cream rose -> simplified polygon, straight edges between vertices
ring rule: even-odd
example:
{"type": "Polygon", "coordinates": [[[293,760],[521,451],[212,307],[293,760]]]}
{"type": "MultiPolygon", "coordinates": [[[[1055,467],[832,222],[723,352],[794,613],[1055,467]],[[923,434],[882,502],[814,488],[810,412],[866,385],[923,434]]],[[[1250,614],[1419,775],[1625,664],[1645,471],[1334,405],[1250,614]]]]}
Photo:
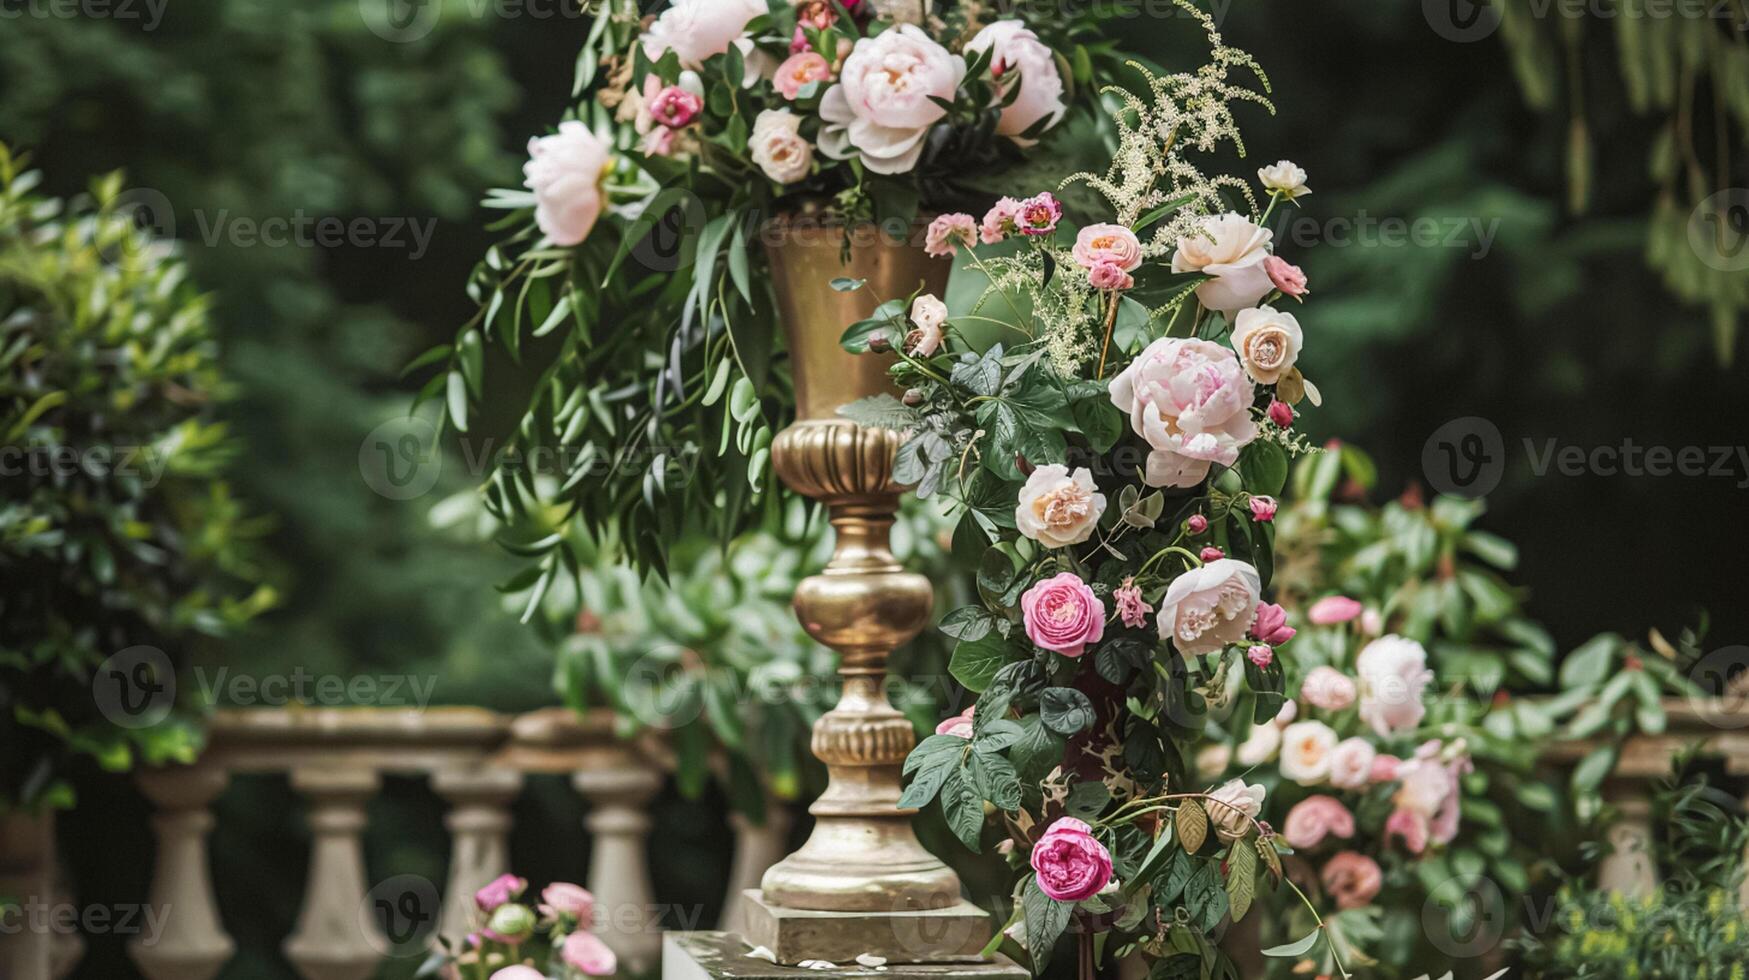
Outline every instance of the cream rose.
{"type": "Polygon", "coordinates": [[[722,54],[744,34],[748,22],[768,11],[764,0],[677,0],[654,21],[642,37],[642,45],[651,61],[658,60],[668,51],[674,51],[685,68],[698,69],[711,57],[722,54]]]}
{"type": "Polygon", "coordinates": [[[859,41],[843,65],[839,82],[825,92],[819,112],[826,125],[820,135],[821,151],[838,160],[858,154],[869,171],[886,174],[906,173],[917,166],[929,128],[946,114],[932,98],[953,99],[966,72],[965,60],[952,54],[914,25],[904,24],[859,41]]]}
{"type": "Polygon", "coordinates": [[[559,124],[557,134],[533,139],[529,143],[530,160],[524,166],[525,183],[534,193],[536,201],[536,221],[541,231],[556,245],[571,246],[580,243],[588,236],[603,210],[602,182],[611,161],[609,146],[578,120],[559,124]]]}
{"type": "Polygon", "coordinates": [[[1341,741],[1332,752],[1329,779],[1332,785],[1344,789],[1362,789],[1369,783],[1373,761],[1376,757],[1376,749],[1363,738],[1353,737],[1341,741]]]}
{"type": "Polygon", "coordinates": [[[1249,376],[1259,384],[1274,384],[1296,363],[1302,344],[1302,330],[1294,316],[1267,306],[1243,310],[1237,314],[1231,341],[1249,376]]]}
{"type": "Polygon", "coordinates": [[[771,179],[781,184],[792,184],[807,177],[812,168],[814,147],[798,132],[802,119],[787,109],[769,109],[761,112],[756,119],[749,141],[751,159],[771,179]]]}
{"type": "Polygon", "coordinates": [[[1426,666],[1426,651],[1419,642],[1396,635],[1387,635],[1369,643],[1356,658],[1356,671],[1359,678],[1360,718],[1382,737],[1414,728],[1420,724],[1426,710],[1420,698],[1434,676],[1426,666]]]}
{"type": "Polygon", "coordinates": [[[1261,813],[1266,791],[1261,784],[1246,784],[1240,779],[1233,779],[1209,793],[1204,806],[1218,837],[1229,842],[1242,839],[1249,833],[1253,820],[1261,813]]]}
{"type": "Polygon", "coordinates": [[[1106,497],[1098,492],[1089,470],[1079,467],[1072,473],[1060,463],[1037,466],[1021,489],[1015,515],[1017,528],[1022,535],[1037,541],[1047,548],[1060,548],[1083,543],[1092,535],[1106,506],[1106,497]]]}
{"type": "Polygon", "coordinates": [[[1186,571],[1173,580],[1162,600],[1157,622],[1160,639],[1169,640],[1182,655],[1193,656],[1217,652],[1225,645],[1242,641],[1254,618],[1261,587],[1259,574],[1255,568],[1241,561],[1223,558],[1186,571]]]}
{"type": "Polygon", "coordinates": [[[1021,136],[1040,120],[1049,118],[1053,127],[1066,110],[1063,82],[1053,53],[1022,21],[1009,19],[995,22],[982,29],[964,49],[968,57],[992,48],[991,67],[999,95],[1006,98],[1017,77],[1020,90],[1014,101],[1002,109],[997,128],[998,134],[1009,137],[1022,145],[1031,145],[1037,141],[1021,136]]]}
{"type": "Polygon", "coordinates": [[[1304,169],[1287,160],[1282,160],[1271,166],[1258,169],[1258,176],[1260,181],[1266,189],[1278,193],[1291,201],[1312,193],[1307,184],[1308,175],[1304,169]]]}
{"type": "Polygon", "coordinates": [[[1282,739],[1281,728],[1271,724],[1253,725],[1246,740],[1238,746],[1235,756],[1240,765],[1249,767],[1261,765],[1274,758],[1280,747],[1282,739]]]}
{"type": "Polygon", "coordinates": [[[1338,743],[1338,736],[1329,726],[1317,721],[1301,721],[1287,727],[1283,733],[1283,745],[1279,768],[1283,777],[1304,786],[1316,785],[1326,780],[1330,772],[1333,752],[1338,743]]]}
{"type": "Polygon", "coordinates": [[[1198,231],[1179,239],[1172,266],[1174,273],[1199,272],[1215,277],[1197,286],[1196,295],[1203,306],[1222,313],[1231,324],[1238,311],[1254,306],[1274,288],[1264,265],[1273,233],[1235,212],[1206,217],[1198,231]]]}
{"type": "Polygon", "coordinates": [[[1191,487],[1206,477],[1212,462],[1232,466],[1241,448],[1255,438],[1258,430],[1249,413],[1256,392],[1232,350],[1211,341],[1166,338],[1155,341],[1110,383],[1109,394],[1114,405],[1129,415],[1133,430],[1152,446],[1144,472],[1144,482],[1156,487],[1191,487]]]}

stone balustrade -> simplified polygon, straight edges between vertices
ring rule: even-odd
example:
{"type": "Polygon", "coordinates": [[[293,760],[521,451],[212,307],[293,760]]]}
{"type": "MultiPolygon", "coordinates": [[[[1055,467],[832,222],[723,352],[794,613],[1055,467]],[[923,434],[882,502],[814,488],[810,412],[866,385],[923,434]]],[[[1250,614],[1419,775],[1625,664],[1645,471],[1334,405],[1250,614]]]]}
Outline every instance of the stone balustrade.
{"type": "MultiPolygon", "coordinates": [[[[295,927],[280,950],[304,980],[366,980],[388,955],[418,952],[431,940],[423,935],[410,950],[405,937],[384,935],[373,912],[364,845],[368,806],[386,776],[422,777],[445,803],[451,855],[434,934],[458,939],[469,930],[472,894],[510,867],[511,808],[530,773],[566,776],[586,805],[590,852],[587,885],[598,901],[597,933],[616,952],[625,973],[648,972],[656,965],[662,938],[643,916],[613,915],[612,910],[655,908],[647,858],[650,803],[663,787],[674,760],[659,739],[624,740],[614,734],[612,718],[553,709],[515,717],[469,708],[420,709],[256,709],[219,711],[212,717],[206,750],[194,765],[142,770],[136,781],[152,807],[157,851],[149,905],[172,910],[155,936],[132,941],[127,952],[147,980],[212,980],[236,953],[215,896],[207,842],[215,822],[212,809],[235,774],[283,774],[299,797],[311,836],[309,870],[295,927]]],[[[0,895],[58,896],[51,819],[0,818],[0,895]]],[[[10,980],[53,980],[71,973],[81,954],[75,937],[25,930],[0,939],[0,976],[10,980]]],[[[725,896],[729,909],[786,850],[787,820],[781,816],[762,825],[732,819],[737,851],[725,896]]]]}

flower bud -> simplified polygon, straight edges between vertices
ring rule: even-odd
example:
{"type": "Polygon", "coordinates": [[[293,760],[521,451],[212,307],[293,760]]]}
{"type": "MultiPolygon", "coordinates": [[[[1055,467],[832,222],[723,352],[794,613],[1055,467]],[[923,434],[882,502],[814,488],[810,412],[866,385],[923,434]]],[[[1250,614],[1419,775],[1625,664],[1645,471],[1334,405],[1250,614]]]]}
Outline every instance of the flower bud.
{"type": "Polygon", "coordinates": [[[1223,550],[1217,547],[1211,546],[1205,546],[1200,553],[1200,558],[1205,562],[1210,562],[1217,561],[1225,557],[1223,550]]]}
{"type": "Polygon", "coordinates": [[[925,396],[921,389],[915,388],[911,388],[905,392],[902,400],[903,404],[909,407],[915,407],[923,403],[925,396]]]}
{"type": "Polygon", "coordinates": [[[1208,520],[1204,515],[1196,514],[1188,518],[1186,522],[1186,528],[1192,534],[1200,534],[1206,531],[1208,526],[1208,520]]]}
{"type": "Polygon", "coordinates": [[[1294,412],[1291,406],[1282,401],[1273,400],[1267,408],[1267,418],[1279,428],[1285,429],[1292,426],[1294,419],[1294,412]]]}
{"type": "Polygon", "coordinates": [[[487,927],[490,932],[504,941],[513,944],[522,942],[531,936],[536,926],[536,917],[534,912],[525,906],[515,903],[502,905],[491,914],[487,927]]]}

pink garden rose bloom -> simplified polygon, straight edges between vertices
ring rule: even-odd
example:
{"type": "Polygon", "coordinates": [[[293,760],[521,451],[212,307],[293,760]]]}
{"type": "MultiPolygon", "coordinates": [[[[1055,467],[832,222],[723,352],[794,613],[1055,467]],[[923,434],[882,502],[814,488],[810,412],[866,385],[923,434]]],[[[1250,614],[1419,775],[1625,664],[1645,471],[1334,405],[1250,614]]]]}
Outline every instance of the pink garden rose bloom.
{"type": "Polygon", "coordinates": [[[792,55],[779,66],[773,80],[775,87],[784,98],[792,101],[798,98],[803,87],[811,83],[830,81],[832,77],[832,66],[823,55],[810,49],[792,55]]]}
{"type": "Polygon", "coordinates": [[[1212,463],[1230,466],[1236,462],[1240,449],[1255,438],[1258,430],[1249,413],[1256,392],[1234,352],[1226,346],[1204,340],[1164,338],[1154,341],[1110,383],[1109,392],[1114,405],[1129,416],[1133,430],[1153,448],[1146,461],[1144,480],[1150,487],[1193,487],[1206,477],[1212,463]]]}
{"type": "Polygon", "coordinates": [[[1062,217],[1063,210],[1059,201],[1050,192],[1043,192],[1021,202],[1015,218],[1019,233],[1026,236],[1044,236],[1054,232],[1062,217]]]}
{"type": "Polygon", "coordinates": [[[980,229],[981,241],[985,244],[996,244],[1018,231],[1018,217],[1022,201],[1011,197],[1002,197],[984,216],[980,229]]]}
{"type": "Polygon", "coordinates": [[[1089,271],[1089,284],[1096,289],[1105,290],[1127,290],[1134,287],[1134,278],[1117,264],[1110,262],[1100,262],[1089,271]]]}
{"type": "Polygon", "coordinates": [[[1308,673],[1301,686],[1301,695],[1311,706],[1328,711],[1342,711],[1354,704],[1357,694],[1357,688],[1354,680],[1335,668],[1327,666],[1318,666],[1308,673]]]}
{"type": "Polygon", "coordinates": [[[1196,295],[1203,306],[1222,313],[1230,325],[1240,310],[1256,306],[1273,287],[1264,267],[1273,233],[1236,212],[1204,217],[1199,229],[1179,240],[1172,264],[1174,273],[1198,272],[1214,277],[1196,287],[1196,295]]]}
{"type": "Polygon", "coordinates": [[[946,719],[939,723],[934,731],[936,735],[950,735],[968,740],[972,737],[975,711],[975,704],[968,707],[958,715],[946,719]]]}
{"type": "Polygon", "coordinates": [[[557,918],[561,916],[569,916],[585,926],[593,919],[594,901],[592,893],[575,883],[555,882],[542,889],[539,910],[546,918],[557,918]]]}
{"type": "Polygon", "coordinates": [[[605,976],[613,974],[617,968],[617,959],[613,951],[594,934],[579,930],[568,935],[560,948],[560,957],[566,965],[590,976],[605,976]]]}
{"type": "Polygon", "coordinates": [[[1294,412],[1291,406],[1278,400],[1273,400],[1266,410],[1267,417],[1279,428],[1286,429],[1292,426],[1294,419],[1294,412]]]}
{"type": "Polygon", "coordinates": [[[1218,559],[1198,568],[1189,569],[1173,580],[1162,600],[1157,622],[1161,639],[1170,641],[1182,656],[1194,656],[1216,652],[1229,643],[1240,643],[1253,622],[1261,588],[1259,572],[1249,564],[1234,559],[1218,559]]]}
{"type": "Polygon", "coordinates": [[[1021,596],[1021,603],[1026,634],[1037,646],[1073,657],[1081,657],[1087,644],[1097,642],[1102,638],[1106,613],[1102,602],[1085,582],[1071,572],[1061,572],[1049,579],[1038,581],[1021,596]]]}
{"type": "Polygon", "coordinates": [[[1347,839],[1353,837],[1355,826],[1353,815],[1339,800],[1327,795],[1313,795],[1295,805],[1289,813],[1283,826],[1282,837],[1297,850],[1309,850],[1318,846],[1329,836],[1347,839]]]}
{"type": "Polygon", "coordinates": [[[1360,718],[1383,738],[1419,725],[1427,710],[1421,699],[1426,688],[1433,679],[1433,672],[1426,667],[1426,651],[1419,642],[1399,636],[1388,635],[1369,642],[1356,659],[1356,671],[1359,678],[1360,718]]]}
{"type": "Polygon", "coordinates": [[[1139,628],[1146,620],[1147,615],[1153,611],[1153,607],[1145,601],[1140,588],[1134,585],[1132,577],[1126,577],[1120,587],[1114,591],[1113,597],[1120,620],[1127,628],[1139,628]]]}
{"type": "Polygon", "coordinates": [[[1288,642],[1298,633],[1295,629],[1287,625],[1286,612],[1281,606],[1266,602],[1259,602],[1249,635],[1262,642],[1278,647],[1288,642]]]}
{"type": "Polygon", "coordinates": [[[933,257],[950,257],[956,254],[957,248],[962,245],[969,247],[977,241],[979,231],[977,223],[970,214],[952,213],[938,216],[929,225],[926,234],[925,253],[933,257]]]}
{"type": "Polygon", "coordinates": [[[1249,509],[1254,520],[1258,522],[1268,522],[1274,520],[1279,505],[1274,497],[1253,495],[1248,502],[1249,509]]]}
{"type": "Polygon", "coordinates": [[[821,151],[838,160],[859,154],[868,170],[884,174],[907,173],[915,167],[923,151],[923,140],[930,128],[947,113],[933,98],[953,100],[967,69],[964,60],[940,45],[914,24],[904,24],[858,41],[843,66],[839,82],[828,89],[820,104],[820,116],[826,124],[818,138],[821,151]]]}
{"type": "Polygon", "coordinates": [[[1369,774],[1369,783],[1374,784],[1395,781],[1402,763],[1398,757],[1386,754],[1378,754],[1373,760],[1369,774]]]}
{"type": "Polygon", "coordinates": [[[1250,663],[1261,669],[1268,668],[1274,659],[1274,651],[1268,644],[1256,644],[1249,647],[1247,651],[1247,657],[1250,663]]]}
{"type": "Polygon", "coordinates": [[[667,87],[658,92],[649,105],[649,112],[654,120],[664,126],[675,129],[685,127],[695,120],[703,108],[703,101],[700,96],[675,84],[667,87]]]}
{"type": "Polygon", "coordinates": [[[1376,860],[1354,851],[1342,851],[1333,856],[1325,865],[1320,874],[1320,880],[1326,892],[1330,894],[1340,910],[1363,908],[1372,902],[1382,888],[1382,872],[1376,860]]]}
{"type": "Polygon", "coordinates": [[[1021,135],[1042,119],[1050,119],[1052,126],[1065,113],[1064,85],[1053,53],[1021,20],[999,20],[983,28],[964,48],[968,57],[993,47],[990,69],[996,81],[999,105],[1017,83],[1021,90],[1013,101],[1003,108],[997,126],[997,134],[1009,137],[1022,145],[1030,145],[1036,142],[1021,135]]]}
{"type": "Polygon", "coordinates": [[[1039,887],[1047,896],[1057,901],[1076,902],[1092,897],[1110,882],[1113,867],[1110,853],[1092,834],[1089,825],[1077,819],[1064,817],[1054,822],[1033,847],[1030,863],[1036,873],[1039,887]]]}
{"type": "Polygon", "coordinates": [[[557,134],[533,139],[529,143],[530,160],[524,165],[525,185],[533,191],[536,201],[536,221],[542,233],[558,246],[574,246],[587,237],[603,210],[602,181],[611,161],[609,147],[580,121],[566,121],[559,124],[557,134]]]}
{"type": "Polygon", "coordinates": [[[684,67],[697,70],[711,57],[722,54],[743,34],[748,23],[756,17],[767,12],[766,0],[676,0],[645,32],[641,41],[651,61],[658,60],[669,50],[674,51],[684,67]]]}
{"type": "Polygon", "coordinates": [[[1349,621],[1360,615],[1363,609],[1362,604],[1348,597],[1337,595],[1323,598],[1314,603],[1308,612],[1308,620],[1315,625],[1333,625],[1349,621]]]}
{"type": "Polygon", "coordinates": [[[477,891],[475,897],[476,907],[483,913],[490,913],[514,899],[527,888],[526,880],[510,874],[503,874],[477,891]]]}
{"type": "Polygon", "coordinates": [[[1271,282],[1283,295],[1292,298],[1299,299],[1308,294],[1306,275],[1299,267],[1272,255],[1264,260],[1264,269],[1271,282]]]}
{"type": "Polygon", "coordinates": [[[1384,841],[1388,844],[1393,837],[1402,839],[1405,847],[1411,854],[1420,855],[1425,851],[1428,841],[1429,828],[1427,819],[1422,815],[1406,810],[1399,809],[1393,812],[1387,819],[1383,832],[1384,841]]]}
{"type": "Polygon", "coordinates": [[[1333,786],[1344,789],[1359,790],[1370,784],[1376,751],[1371,743],[1362,738],[1352,737],[1339,742],[1332,754],[1329,780],[1333,786]]]}
{"type": "Polygon", "coordinates": [[[1082,228],[1078,234],[1072,253],[1078,265],[1087,270],[1092,270],[1102,263],[1113,263],[1126,272],[1133,271],[1143,263],[1142,247],[1136,235],[1126,227],[1114,224],[1093,224],[1082,228]]]}

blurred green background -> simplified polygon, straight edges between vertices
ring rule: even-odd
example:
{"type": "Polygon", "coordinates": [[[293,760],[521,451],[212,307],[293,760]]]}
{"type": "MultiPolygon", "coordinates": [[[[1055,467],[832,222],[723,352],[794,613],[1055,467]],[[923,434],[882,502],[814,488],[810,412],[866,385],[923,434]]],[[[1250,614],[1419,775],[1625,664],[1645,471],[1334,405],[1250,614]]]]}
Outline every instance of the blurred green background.
{"type": "MultiPolygon", "coordinates": [[[[77,194],[95,174],[123,167],[131,184],[163,195],[198,282],[213,294],[243,453],[233,479],[255,509],[275,518],[267,550],[285,603],[230,648],[230,663],[250,670],[412,674],[437,678],[434,700],[516,710],[552,703],[550,654],[502,608],[491,587],[505,566],[490,547],[431,530],[430,504],[471,482],[467,457],[451,448],[433,492],[407,501],[380,496],[360,474],[360,449],[372,429],[404,413],[412,391],[399,368],[472,313],[461,284],[490,239],[476,203],[487,187],[517,184],[526,141],[562,114],[587,20],[559,0],[489,3],[484,0],[169,0],[124,16],[60,18],[44,6],[9,6],[0,33],[0,139],[34,156],[52,194],[77,194]],[[435,222],[428,248],[268,246],[209,236],[225,222],[302,216],[435,222]]],[[[1742,446],[1749,406],[1738,342],[1722,327],[1749,271],[1725,287],[1648,259],[1655,215],[1674,182],[1680,220],[1697,192],[1691,167],[1670,178],[1671,111],[1637,104],[1620,25],[1512,22],[1476,41],[1454,41],[1425,3],[1257,0],[1219,6],[1224,33],[1269,70],[1280,115],[1250,119],[1246,170],[1288,156],[1309,170],[1314,193],[1277,233],[1281,255],[1304,265],[1319,300],[1306,308],[1304,368],[1327,400],[1305,423],[1317,440],[1339,435],[1374,454],[1387,492],[1424,484],[1423,448],[1445,422],[1479,416],[1501,433],[1506,466],[1484,526],[1519,543],[1530,608],[1566,649],[1604,629],[1634,635],[1711,610],[1713,647],[1745,640],[1742,513],[1749,462],[1738,455],[1725,476],[1537,475],[1525,446],[1742,446]],[[1392,243],[1365,229],[1382,219],[1431,220],[1456,243],[1392,243]]],[[[215,847],[225,921],[243,949],[225,977],[288,977],[272,952],[294,919],[307,851],[299,808],[280,781],[252,780],[223,801],[215,847]]],[[[82,901],[138,901],[149,873],[146,813],[127,786],[91,777],[63,834],[109,847],[71,849],[82,901]]],[[[664,900],[714,907],[728,862],[718,800],[658,806],[656,882],[664,900]]],[[[445,841],[435,800],[423,786],[392,784],[372,810],[372,872],[416,871],[441,880],[445,841]]],[[[578,808],[561,786],[538,787],[519,803],[516,861],[579,877],[584,853],[578,808]]],[[[1741,128],[1721,139],[1704,75],[1688,126],[1707,188],[1749,187],[1741,128]]],[[[1113,27],[1169,67],[1197,34],[1185,20],[1114,17],[1113,27]]],[[[78,977],[132,976],[118,937],[94,937],[78,977]]],[[[510,405],[476,431],[499,431],[517,413],[510,405]]],[[[1725,90],[1749,101],[1749,66],[1725,90]]]]}

